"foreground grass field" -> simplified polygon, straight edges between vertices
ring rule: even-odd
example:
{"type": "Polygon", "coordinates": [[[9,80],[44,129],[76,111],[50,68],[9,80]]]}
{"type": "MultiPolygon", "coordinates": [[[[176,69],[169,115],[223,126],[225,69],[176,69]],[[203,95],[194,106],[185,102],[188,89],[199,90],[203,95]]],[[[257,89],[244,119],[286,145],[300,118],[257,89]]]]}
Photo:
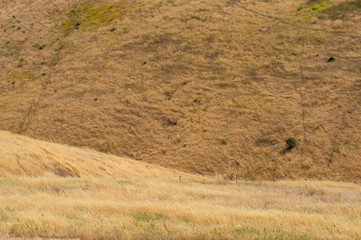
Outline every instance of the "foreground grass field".
{"type": "Polygon", "coordinates": [[[359,239],[361,235],[361,186],[355,183],[304,181],[226,181],[223,176],[207,177],[185,173],[103,153],[36,140],[26,137],[0,131],[0,239],[47,238],[114,239],[345,239],[359,239]]]}
{"type": "Polygon", "coordinates": [[[361,235],[361,186],[352,183],[318,182],[289,181],[271,182],[225,182],[206,180],[200,181],[190,180],[143,178],[112,179],[86,178],[61,178],[50,176],[38,178],[20,177],[0,180],[0,232],[20,237],[47,237],[93,239],[359,239],[361,235]]]}

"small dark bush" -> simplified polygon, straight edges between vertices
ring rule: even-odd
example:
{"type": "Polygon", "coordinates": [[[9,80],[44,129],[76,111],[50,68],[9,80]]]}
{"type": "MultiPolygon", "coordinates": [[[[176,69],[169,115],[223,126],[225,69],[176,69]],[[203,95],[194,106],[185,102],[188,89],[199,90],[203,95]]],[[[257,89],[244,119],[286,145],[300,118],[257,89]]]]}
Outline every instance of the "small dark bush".
{"type": "Polygon", "coordinates": [[[197,98],[193,100],[194,103],[199,104],[201,103],[201,98],[197,98]]]}
{"type": "Polygon", "coordinates": [[[332,55],[328,60],[327,62],[333,62],[335,59],[332,55]]]}
{"type": "Polygon", "coordinates": [[[46,45],[47,44],[40,45],[39,43],[35,43],[33,46],[36,48],[39,48],[37,49],[42,50],[46,45]]]}
{"type": "Polygon", "coordinates": [[[290,149],[296,146],[296,142],[297,143],[295,138],[288,138],[286,141],[286,143],[289,149],[290,149]]]}

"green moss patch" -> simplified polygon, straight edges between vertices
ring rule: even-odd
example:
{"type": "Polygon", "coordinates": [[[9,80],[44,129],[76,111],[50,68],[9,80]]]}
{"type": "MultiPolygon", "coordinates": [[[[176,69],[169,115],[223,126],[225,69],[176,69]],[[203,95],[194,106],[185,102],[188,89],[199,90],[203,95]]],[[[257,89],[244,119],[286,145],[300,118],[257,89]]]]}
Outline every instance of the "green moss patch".
{"type": "Polygon", "coordinates": [[[317,3],[315,3],[319,1],[310,2],[310,0],[307,4],[308,5],[310,5],[306,8],[301,7],[297,9],[298,12],[308,20],[314,17],[321,17],[323,13],[324,12],[329,8],[328,3],[325,1],[317,3]]]}
{"type": "Polygon", "coordinates": [[[10,83],[13,85],[17,84],[18,82],[21,85],[23,85],[25,82],[30,80],[34,78],[34,74],[30,72],[11,72],[13,73],[8,73],[9,76],[8,81],[10,83]]]}
{"type": "Polygon", "coordinates": [[[89,1],[84,3],[77,5],[71,10],[66,14],[66,19],[63,24],[63,29],[66,35],[78,29],[89,30],[99,27],[108,25],[116,19],[122,19],[133,10],[141,7],[140,2],[123,1],[111,3],[98,4],[94,1],[89,1]]]}

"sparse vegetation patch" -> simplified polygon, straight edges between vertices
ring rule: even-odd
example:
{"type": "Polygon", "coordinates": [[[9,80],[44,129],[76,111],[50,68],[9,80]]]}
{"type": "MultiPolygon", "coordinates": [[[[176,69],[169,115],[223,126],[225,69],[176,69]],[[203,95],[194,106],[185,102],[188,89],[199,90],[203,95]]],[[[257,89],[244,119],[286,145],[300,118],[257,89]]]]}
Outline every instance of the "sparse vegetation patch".
{"type": "MultiPolygon", "coordinates": [[[[140,1],[132,1],[122,0],[124,1],[98,4],[94,1],[88,1],[75,6],[72,10],[67,13],[66,19],[63,24],[63,28],[65,32],[65,34],[69,34],[73,31],[77,29],[89,30],[95,28],[108,25],[115,19],[121,19],[127,15],[131,11],[136,8],[138,8],[142,5],[140,1]]],[[[110,31],[112,32],[116,30],[114,27],[110,31]]]]}
{"type": "Polygon", "coordinates": [[[33,45],[35,48],[39,48],[37,49],[42,50],[44,47],[45,49],[46,44],[42,44],[36,43],[33,45]]]}
{"type": "Polygon", "coordinates": [[[325,1],[315,4],[314,5],[314,1],[310,2],[308,2],[308,4],[312,4],[311,7],[306,8],[302,7],[300,7],[296,10],[302,15],[306,17],[305,18],[309,20],[310,19],[314,17],[321,17],[323,13],[324,12],[325,12],[328,7],[328,3],[325,1]]]}
{"type": "Polygon", "coordinates": [[[154,213],[156,214],[151,214],[144,212],[137,212],[136,214],[132,215],[135,221],[140,222],[152,222],[160,220],[164,218],[165,217],[161,215],[163,214],[154,213]]]}

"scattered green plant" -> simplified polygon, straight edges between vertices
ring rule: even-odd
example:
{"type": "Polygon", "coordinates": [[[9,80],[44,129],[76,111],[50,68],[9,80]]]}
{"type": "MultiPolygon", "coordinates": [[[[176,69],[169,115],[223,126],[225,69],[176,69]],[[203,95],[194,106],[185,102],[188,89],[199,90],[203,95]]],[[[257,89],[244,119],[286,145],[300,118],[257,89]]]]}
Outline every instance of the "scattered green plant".
{"type": "Polygon", "coordinates": [[[291,138],[293,137],[289,138],[286,140],[286,143],[289,149],[291,149],[295,147],[297,143],[295,138],[291,138]]]}
{"type": "Polygon", "coordinates": [[[21,86],[22,85],[27,81],[32,79],[34,75],[30,72],[24,72],[18,73],[20,72],[14,72],[9,75],[9,80],[7,81],[12,83],[10,84],[14,85],[16,82],[20,82],[21,86]]]}
{"type": "Polygon", "coordinates": [[[333,62],[335,59],[332,55],[328,60],[327,62],[333,62]]]}
{"type": "Polygon", "coordinates": [[[131,216],[138,222],[152,222],[160,220],[165,217],[162,215],[157,213],[153,214],[149,214],[145,212],[138,212],[135,214],[131,216]]]}
{"type": "Polygon", "coordinates": [[[42,50],[44,47],[45,49],[46,44],[42,44],[36,43],[33,45],[35,48],[39,48],[37,49],[42,50]]]}
{"type": "Polygon", "coordinates": [[[214,228],[213,232],[212,232],[214,236],[218,237],[216,238],[221,238],[222,237],[222,233],[220,231],[215,228],[214,228]]]}
{"type": "Polygon", "coordinates": [[[62,50],[65,46],[65,44],[61,43],[60,42],[58,49],[57,48],[58,51],[62,50]]]}
{"type": "MultiPolygon", "coordinates": [[[[323,1],[323,2],[313,5],[310,7],[305,9],[302,7],[300,7],[296,10],[299,12],[301,12],[301,15],[305,16],[307,20],[308,20],[314,17],[321,17],[324,11],[326,11],[326,10],[328,6],[327,2],[323,1]]],[[[314,1],[310,2],[308,3],[310,4],[314,2],[314,1]]]]}
{"type": "MultiPolygon", "coordinates": [[[[121,19],[128,13],[135,8],[141,7],[141,4],[137,3],[133,3],[127,0],[125,0],[120,2],[100,5],[95,3],[95,1],[87,1],[74,7],[71,11],[67,13],[67,19],[62,25],[66,35],[70,34],[73,31],[80,28],[81,25],[83,30],[90,29],[97,27],[105,26],[109,24],[116,19],[121,19]]],[[[112,32],[116,30],[116,27],[109,30],[112,32]]]]}
{"type": "Polygon", "coordinates": [[[201,103],[201,98],[195,98],[193,101],[194,103],[199,104],[201,103]]]}
{"type": "Polygon", "coordinates": [[[311,7],[311,11],[317,11],[321,12],[325,10],[327,5],[327,2],[323,2],[318,4],[317,4],[311,7]]]}
{"type": "Polygon", "coordinates": [[[237,236],[241,236],[245,235],[249,236],[250,235],[259,235],[260,233],[260,231],[251,227],[249,227],[245,226],[245,227],[238,228],[234,230],[234,234],[237,236]]]}
{"type": "Polygon", "coordinates": [[[6,222],[8,218],[5,212],[0,212],[0,222],[6,222]]]}

